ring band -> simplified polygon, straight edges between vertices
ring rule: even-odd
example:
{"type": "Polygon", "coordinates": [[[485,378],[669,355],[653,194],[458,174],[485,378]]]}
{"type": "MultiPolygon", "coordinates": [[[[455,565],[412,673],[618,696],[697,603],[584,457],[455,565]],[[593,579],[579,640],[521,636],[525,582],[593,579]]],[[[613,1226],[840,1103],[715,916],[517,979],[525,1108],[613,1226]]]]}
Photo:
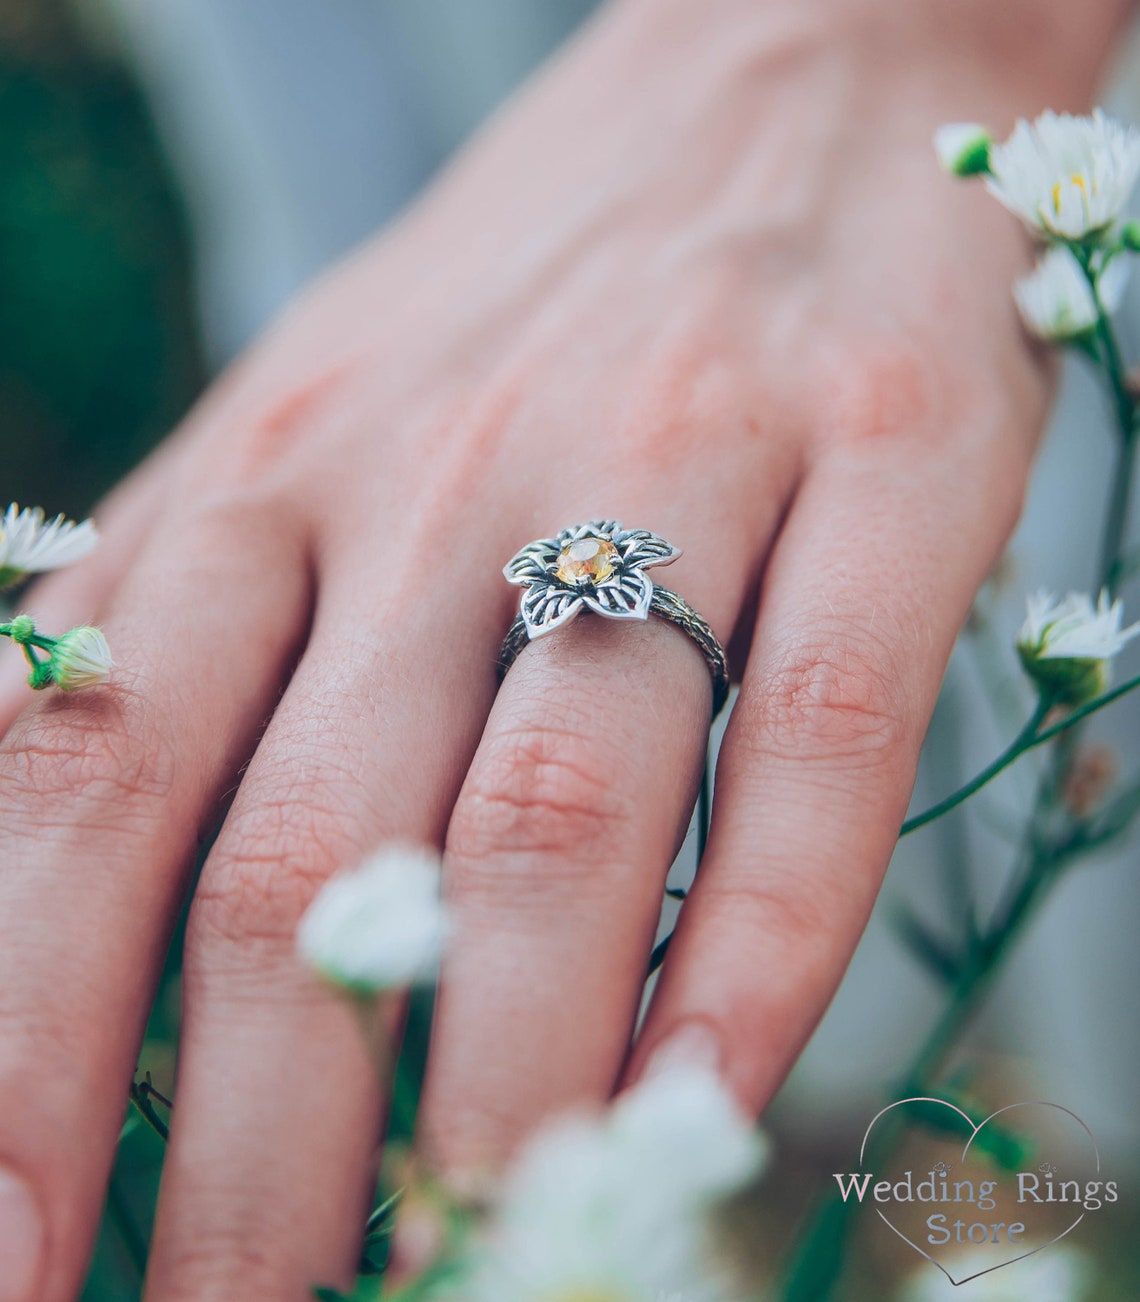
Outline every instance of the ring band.
{"type": "Polygon", "coordinates": [[[564,529],[555,538],[536,540],[518,552],[502,570],[509,583],[526,587],[520,610],[503,641],[499,658],[500,682],[528,642],[562,627],[587,609],[606,618],[646,620],[651,612],[665,619],[693,639],[705,660],[712,680],[714,717],[722,709],[728,694],[729,676],[726,654],[708,623],[676,592],[654,584],[644,571],[653,566],[668,564],[680,557],[682,551],[648,530],[625,530],[618,520],[602,520],[564,529]]]}

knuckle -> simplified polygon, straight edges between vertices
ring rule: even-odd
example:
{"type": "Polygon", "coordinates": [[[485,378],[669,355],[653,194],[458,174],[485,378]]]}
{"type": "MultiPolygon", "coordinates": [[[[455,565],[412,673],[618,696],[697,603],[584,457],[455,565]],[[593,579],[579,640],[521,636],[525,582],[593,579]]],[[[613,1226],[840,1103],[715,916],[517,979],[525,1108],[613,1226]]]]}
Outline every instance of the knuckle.
{"type": "Polygon", "coordinates": [[[900,679],[885,648],[873,646],[866,637],[847,633],[798,647],[773,660],[749,694],[742,720],[746,737],[766,753],[802,760],[842,760],[849,763],[870,763],[896,752],[908,736],[900,679]]]}
{"type": "Polygon", "coordinates": [[[177,765],[172,747],[140,703],[126,688],[104,690],[97,701],[54,701],[27,717],[18,735],[10,741],[0,773],[0,786],[6,786],[17,805],[66,797],[74,814],[77,806],[86,821],[98,811],[124,814],[142,803],[149,807],[166,799],[175,784],[177,765]]]}
{"type": "Polygon", "coordinates": [[[921,342],[898,336],[865,345],[844,359],[834,369],[821,429],[835,441],[856,444],[912,437],[936,430],[947,423],[947,391],[921,342]]]}
{"type": "MultiPolygon", "coordinates": [[[[289,1243],[295,1232],[292,1227],[278,1226],[280,1237],[273,1239],[264,1225],[251,1225],[248,1217],[240,1217],[229,1226],[215,1213],[204,1211],[195,1219],[194,1234],[180,1229],[177,1245],[166,1247],[162,1254],[161,1275],[165,1284],[161,1295],[170,1302],[203,1302],[208,1299],[238,1296],[257,1299],[261,1302],[286,1302],[297,1295],[286,1279],[291,1264],[278,1245],[271,1249],[268,1244],[289,1243]]],[[[267,1202],[273,1199],[273,1190],[267,1188],[264,1193],[267,1202]]]]}
{"type": "Polygon", "coordinates": [[[632,819],[632,798],[621,782],[619,765],[600,756],[596,741],[568,728],[545,724],[502,733],[483,746],[457,802],[448,835],[448,856],[458,857],[467,872],[505,857],[553,854],[559,856],[559,867],[578,865],[586,872],[601,861],[602,846],[612,845],[632,819]]]}
{"type": "Polygon", "coordinates": [[[734,882],[721,884],[714,897],[707,902],[710,914],[722,916],[727,927],[738,928],[743,926],[765,937],[777,937],[782,946],[802,955],[808,950],[827,943],[843,910],[842,901],[830,891],[805,889],[792,879],[752,873],[740,875],[734,882]]]}
{"type": "Polygon", "coordinates": [[[664,473],[686,474],[691,462],[694,429],[727,431],[748,426],[757,403],[754,394],[755,380],[735,360],[720,333],[722,328],[711,315],[701,312],[648,351],[634,367],[629,382],[635,400],[630,404],[619,445],[613,450],[625,470],[640,475],[648,463],[664,473]]]}
{"type": "Polygon", "coordinates": [[[301,916],[324,881],[360,852],[356,818],[335,800],[336,782],[322,782],[320,803],[314,799],[315,783],[305,780],[260,793],[233,811],[205,868],[194,899],[194,933],[242,945],[260,942],[289,946],[301,916]]]}
{"type": "Polygon", "coordinates": [[[356,377],[356,367],[350,364],[340,363],[300,377],[286,388],[261,402],[251,419],[243,418],[236,434],[228,420],[217,432],[226,439],[231,481],[239,487],[255,487],[276,478],[279,472],[293,467],[299,454],[320,434],[337,435],[350,420],[354,404],[350,398],[356,377]]]}

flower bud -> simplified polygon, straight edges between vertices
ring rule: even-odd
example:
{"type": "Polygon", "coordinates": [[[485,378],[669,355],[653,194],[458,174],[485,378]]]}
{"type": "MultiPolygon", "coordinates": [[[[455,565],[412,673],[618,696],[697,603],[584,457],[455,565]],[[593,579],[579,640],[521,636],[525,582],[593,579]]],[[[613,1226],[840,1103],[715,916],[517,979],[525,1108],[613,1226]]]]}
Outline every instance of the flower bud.
{"type": "Polygon", "coordinates": [[[1110,676],[1110,661],[1140,630],[1140,623],[1121,630],[1123,607],[1119,600],[1109,603],[1107,592],[1102,591],[1095,607],[1087,594],[1070,593],[1063,601],[1056,601],[1047,593],[1041,592],[1029,597],[1027,617],[1018,635],[1017,650],[1026,673],[1033,679],[1042,697],[1057,704],[1077,707],[1106,691],[1110,676]]]}
{"type": "Polygon", "coordinates": [[[1082,657],[1049,658],[1033,654],[1019,644],[1018,649],[1023,667],[1028,675],[1033,679],[1041,694],[1062,705],[1076,707],[1093,700],[1107,689],[1110,680],[1107,661],[1082,657]]]}
{"type": "Polygon", "coordinates": [[[99,629],[85,626],[72,629],[57,640],[51,650],[48,664],[53,682],[62,690],[70,691],[102,683],[107,677],[113,664],[106,639],[99,629]]]}
{"type": "Polygon", "coordinates": [[[45,660],[37,663],[29,675],[27,680],[30,687],[37,692],[53,685],[54,680],[50,663],[45,660]]]}
{"type": "Polygon", "coordinates": [[[1024,324],[1031,334],[1047,342],[1062,344],[1091,339],[1096,329],[1101,305],[1109,314],[1119,306],[1128,280],[1128,261],[1117,257],[1097,274],[1099,304],[1084,272],[1069,248],[1057,244],[1042,256],[1032,273],[1019,279],[1014,286],[1014,298],[1024,324]]]}
{"type": "Polygon", "coordinates": [[[10,639],[17,644],[25,644],[35,633],[35,625],[33,619],[24,613],[13,617],[8,625],[10,639]]]}
{"type": "Polygon", "coordinates": [[[934,135],[934,147],[940,164],[945,171],[960,178],[986,174],[990,171],[990,148],[993,142],[989,132],[978,123],[951,123],[939,127],[934,135]]]}
{"type": "Polygon", "coordinates": [[[1121,247],[1133,252],[1140,251],[1140,221],[1130,220],[1120,228],[1119,237],[1121,247]]]}

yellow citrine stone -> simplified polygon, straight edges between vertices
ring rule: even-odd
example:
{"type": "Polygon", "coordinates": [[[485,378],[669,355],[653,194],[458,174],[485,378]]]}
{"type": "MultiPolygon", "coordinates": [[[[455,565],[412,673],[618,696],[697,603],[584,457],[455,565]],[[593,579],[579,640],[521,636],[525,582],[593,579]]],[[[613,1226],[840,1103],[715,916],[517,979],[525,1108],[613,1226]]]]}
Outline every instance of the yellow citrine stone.
{"type": "Polygon", "coordinates": [[[620,556],[616,546],[609,540],[596,537],[587,537],[567,544],[559,554],[555,573],[560,580],[568,584],[588,582],[595,584],[602,582],[613,573],[620,556]]]}

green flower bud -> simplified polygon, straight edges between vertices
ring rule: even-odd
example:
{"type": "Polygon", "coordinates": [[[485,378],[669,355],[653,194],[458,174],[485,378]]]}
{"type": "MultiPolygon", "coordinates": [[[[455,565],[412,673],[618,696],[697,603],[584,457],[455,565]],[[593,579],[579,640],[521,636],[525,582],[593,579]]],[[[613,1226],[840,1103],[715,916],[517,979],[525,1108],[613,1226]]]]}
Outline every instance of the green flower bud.
{"type": "Polygon", "coordinates": [[[48,661],[38,662],[29,675],[28,684],[34,690],[42,690],[52,685],[54,681],[51,666],[48,661]]]}
{"type": "Polygon", "coordinates": [[[1082,705],[1103,693],[1109,684],[1111,659],[1134,637],[1140,634],[1140,624],[1121,629],[1123,607],[1120,600],[1110,603],[1107,592],[1102,592],[1095,607],[1087,594],[1070,593],[1063,601],[1056,601],[1048,593],[1042,592],[1029,597],[1027,617],[1017,638],[1017,651],[1023,667],[1046,700],[1073,707],[1082,705]]]}
{"type": "Polygon", "coordinates": [[[1104,660],[1077,657],[1065,658],[1047,658],[1034,653],[1032,649],[1019,646],[1018,653],[1026,673],[1032,678],[1042,695],[1064,705],[1076,707],[1093,700],[1107,689],[1110,679],[1108,662],[1104,660]]]}
{"type": "Polygon", "coordinates": [[[21,644],[26,644],[36,631],[34,622],[30,616],[22,614],[13,617],[8,625],[9,635],[14,643],[21,644]]]}
{"type": "Polygon", "coordinates": [[[101,631],[92,627],[78,627],[67,632],[54,643],[48,663],[52,680],[61,690],[70,691],[104,682],[113,664],[107,642],[101,631]]]}
{"type": "Polygon", "coordinates": [[[940,163],[944,170],[954,176],[967,177],[990,173],[990,149],[993,142],[989,132],[977,123],[951,123],[938,128],[934,136],[934,147],[940,163]]]}

